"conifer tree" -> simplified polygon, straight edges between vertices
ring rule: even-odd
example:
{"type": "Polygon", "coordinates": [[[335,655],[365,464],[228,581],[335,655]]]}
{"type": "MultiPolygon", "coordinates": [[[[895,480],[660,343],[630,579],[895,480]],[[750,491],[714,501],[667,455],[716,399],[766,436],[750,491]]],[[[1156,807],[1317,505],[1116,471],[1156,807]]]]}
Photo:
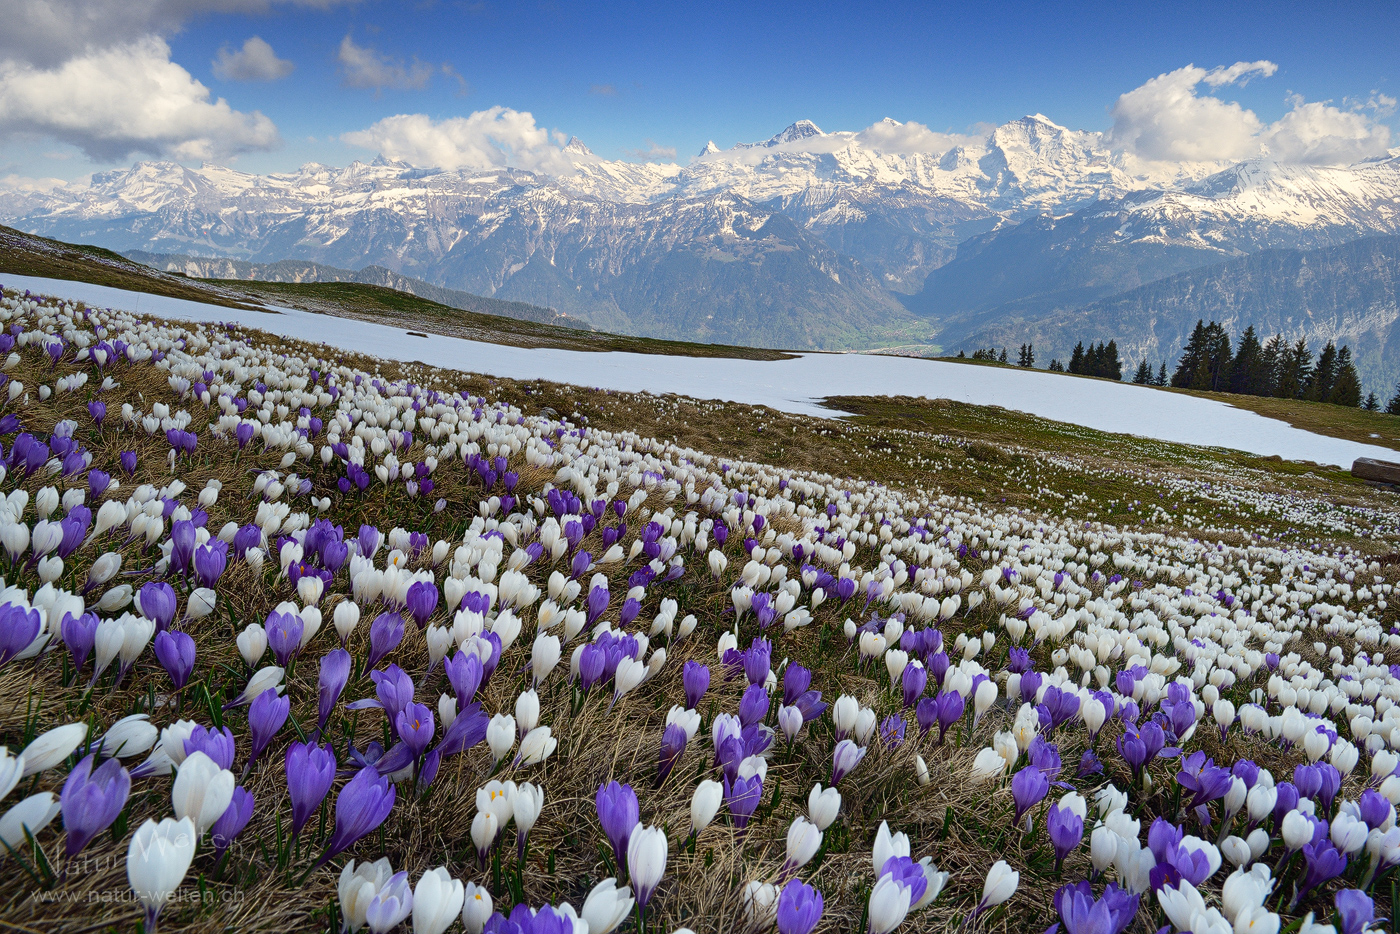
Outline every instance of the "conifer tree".
{"type": "Polygon", "coordinates": [[[1205,351],[1206,338],[1204,321],[1199,319],[1183,351],[1171,380],[1171,385],[1180,388],[1190,388],[1205,351]]]}
{"type": "Polygon", "coordinates": [[[1103,347],[1102,343],[1096,345],[1091,343],[1085,352],[1081,371],[1084,375],[1093,376],[1099,376],[1103,347]]]}
{"type": "Polygon", "coordinates": [[[1095,375],[1114,380],[1122,381],[1122,369],[1117,347],[1116,340],[1110,340],[1105,348],[1100,344],[1100,372],[1095,375]]]}
{"type": "Polygon", "coordinates": [[[1250,324],[1243,334],[1230,367],[1230,382],[1228,391],[1241,394],[1260,394],[1256,388],[1262,381],[1263,349],[1256,334],[1254,327],[1250,324]]]}
{"type": "Polygon", "coordinates": [[[1168,385],[1168,379],[1166,371],[1166,365],[1165,360],[1161,362],[1157,375],[1153,384],[1159,387],[1164,387],[1168,385]]]}
{"type": "Polygon", "coordinates": [[[1387,414],[1396,415],[1400,415],[1400,383],[1397,384],[1394,394],[1388,402],[1385,411],[1387,414]]]}
{"type": "Polygon", "coordinates": [[[1261,351],[1258,382],[1252,385],[1251,394],[1263,396],[1275,396],[1277,392],[1283,358],[1287,351],[1287,345],[1280,333],[1269,339],[1261,351]]]}
{"type": "Polygon", "coordinates": [[[1153,375],[1150,366],[1145,359],[1140,362],[1131,381],[1135,384],[1142,385],[1148,385],[1152,383],[1153,375]]]}
{"type": "Polygon", "coordinates": [[[1300,337],[1296,343],[1288,347],[1281,353],[1275,395],[1281,398],[1302,398],[1309,387],[1312,370],[1312,354],[1307,346],[1305,338],[1300,337]]]}
{"type": "Polygon", "coordinates": [[[1071,356],[1068,368],[1068,372],[1075,374],[1083,374],[1085,353],[1083,342],[1079,341],[1076,345],[1071,356]]]}
{"type": "Polygon", "coordinates": [[[1312,401],[1329,401],[1339,373],[1338,351],[1333,342],[1329,341],[1319,355],[1308,382],[1304,397],[1312,401]]]}
{"type": "Polygon", "coordinates": [[[1361,386],[1349,346],[1344,345],[1336,355],[1336,376],[1325,401],[1338,405],[1357,407],[1361,402],[1361,386]]]}

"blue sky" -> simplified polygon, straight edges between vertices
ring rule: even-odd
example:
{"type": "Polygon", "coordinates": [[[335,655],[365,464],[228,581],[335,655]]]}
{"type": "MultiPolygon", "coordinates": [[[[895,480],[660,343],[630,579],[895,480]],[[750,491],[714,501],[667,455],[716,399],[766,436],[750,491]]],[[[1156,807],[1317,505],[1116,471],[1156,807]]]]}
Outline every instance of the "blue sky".
{"type": "MultiPolygon", "coordinates": [[[[858,130],[886,116],[953,133],[1038,112],[1075,129],[1108,130],[1115,100],[1155,77],[1193,63],[1205,69],[1265,60],[1278,66],[1271,74],[1198,92],[1238,103],[1268,125],[1290,112],[1295,95],[1347,112],[1360,107],[1373,127],[1394,128],[1396,117],[1386,101],[1400,95],[1400,18],[1393,3],[1321,9],[1321,5],[1177,4],[1125,9],[1118,5],[990,4],[729,4],[429,2],[419,3],[247,0],[129,0],[52,0],[92,14],[87,42],[46,34],[43,22],[0,52],[0,128],[11,130],[0,150],[0,175],[69,177],[164,154],[196,163],[201,155],[256,171],[285,171],[311,159],[338,164],[375,155],[341,139],[393,114],[422,114],[436,122],[499,106],[531,113],[537,126],[578,136],[603,158],[663,157],[673,149],[682,162],[713,138],[720,146],[767,137],[800,117],[826,128],[858,130]],[[210,92],[203,109],[185,99],[188,126],[160,124],[146,131],[105,128],[101,106],[83,127],[81,114],[58,123],[41,109],[63,102],[64,83],[53,76],[89,58],[139,47],[138,68],[183,70],[210,92]],[[264,40],[274,58],[256,81],[247,69],[213,66],[222,49],[235,53],[254,35],[264,40]],[[225,99],[234,116],[212,112],[215,98],[225,99]],[[347,68],[347,54],[366,67],[347,68]]],[[[97,58],[98,69],[127,72],[126,60],[97,58]]]]}

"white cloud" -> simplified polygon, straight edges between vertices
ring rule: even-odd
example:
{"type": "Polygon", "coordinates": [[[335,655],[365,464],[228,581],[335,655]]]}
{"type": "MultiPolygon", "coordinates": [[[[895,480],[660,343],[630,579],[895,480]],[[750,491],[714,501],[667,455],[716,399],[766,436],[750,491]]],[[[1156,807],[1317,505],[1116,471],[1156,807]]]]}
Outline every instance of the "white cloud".
{"type": "Polygon", "coordinates": [[[357,46],[350,36],[346,34],[339,48],[337,59],[341,67],[343,81],[347,86],[377,90],[388,89],[420,89],[426,86],[435,70],[433,66],[416,59],[411,63],[389,57],[371,48],[357,46]]]}
{"type": "Polygon", "coordinates": [[[1292,109],[1279,120],[1269,125],[1239,103],[1197,93],[1202,84],[1215,89],[1244,83],[1254,76],[1270,77],[1278,68],[1270,61],[1240,62],[1208,71],[1193,64],[1156,77],[1120,96],[1111,110],[1114,123],[1106,138],[1112,146],[1148,160],[1164,162],[1218,162],[1267,157],[1289,162],[1329,164],[1347,163],[1385,152],[1389,142],[1389,129],[1358,109],[1342,110],[1326,102],[1307,102],[1296,96],[1292,98],[1292,109]]]}
{"type": "Polygon", "coordinates": [[[674,160],[677,152],[675,147],[662,146],[647,137],[645,149],[637,149],[629,150],[629,154],[647,161],[674,160]]]}
{"type": "Polygon", "coordinates": [[[376,151],[385,157],[418,166],[448,169],[469,168],[476,169],[514,167],[550,174],[566,174],[573,169],[573,161],[561,150],[566,140],[562,134],[538,127],[530,113],[497,106],[465,116],[436,121],[423,114],[396,115],[382,119],[366,129],[345,134],[340,138],[347,143],[376,151]]]}
{"type": "Polygon", "coordinates": [[[179,30],[187,20],[209,13],[262,13],[279,4],[326,9],[347,0],[0,0],[0,58],[26,62],[42,67],[52,67],[72,57],[101,49],[129,44],[153,35],[164,36],[179,30]]]}
{"type": "Polygon", "coordinates": [[[954,134],[933,131],[925,125],[913,121],[901,123],[888,117],[856,134],[856,138],[862,145],[880,152],[903,154],[919,153],[940,154],[958,146],[975,145],[984,141],[992,128],[988,126],[979,126],[980,134],[954,134]]]}
{"type": "Polygon", "coordinates": [[[295,67],[292,62],[278,58],[269,43],[256,35],[246,40],[241,49],[234,51],[227,46],[222,47],[212,64],[215,75],[224,81],[274,81],[289,76],[295,67]]]}
{"type": "Polygon", "coordinates": [[[62,179],[49,177],[35,178],[22,176],[15,174],[0,176],[0,190],[31,193],[46,193],[67,186],[68,182],[62,179]]]}
{"type": "Polygon", "coordinates": [[[1369,156],[1383,154],[1389,145],[1389,129],[1357,110],[1341,110],[1325,102],[1307,102],[1295,96],[1292,109],[1261,134],[1262,151],[1271,158],[1281,161],[1314,164],[1347,164],[1369,156]]]}
{"type": "Polygon", "coordinates": [[[170,48],[161,38],[151,37],[74,58],[50,69],[10,61],[0,62],[0,131],[39,134],[79,147],[93,160],[113,160],[140,152],[191,160],[221,158],[244,151],[270,149],[281,143],[274,123],[259,112],[245,113],[233,109],[222,98],[211,101],[210,91],[170,58],[170,48]]]}
{"type": "Polygon", "coordinates": [[[1260,60],[1253,62],[1237,62],[1229,66],[1220,66],[1206,73],[1202,80],[1211,87],[1220,87],[1231,84],[1245,85],[1254,76],[1270,77],[1278,71],[1278,65],[1268,60],[1260,60]]]}

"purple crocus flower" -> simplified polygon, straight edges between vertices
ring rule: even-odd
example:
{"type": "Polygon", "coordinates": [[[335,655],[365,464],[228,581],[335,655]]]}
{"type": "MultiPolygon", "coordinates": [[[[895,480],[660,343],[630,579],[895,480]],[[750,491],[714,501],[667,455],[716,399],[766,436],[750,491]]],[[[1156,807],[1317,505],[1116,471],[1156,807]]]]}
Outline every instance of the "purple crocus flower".
{"type": "Polygon", "coordinates": [[[1376,919],[1374,902],[1371,897],[1357,889],[1342,889],[1335,894],[1334,901],[1337,911],[1336,920],[1341,922],[1341,934],[1362,934],[1373,929],[1380,919],[1376,919]]]}
{"type": "Polygon", "coordinates": [[[366,698],[347,705],[347,710],[357,710],[375,707],[384,709],[392,726],[398,714],[413,701],[415,686],[412,678],[396,664],[391,664],[387,669],[371,671],[370,676],[376,687],[376,698],[366,698]]]}
{"type": "Polygon", "coordinates": [[[784,692],[783,697],[783,703],[790,706],[794,704],[799,697],[809,690],[812,676],[810,670],[799,664],[793,663],[788,665],[784,672],[783,681],[784,692]]]}
{"type": "Polygon", "coordinates": [[[268,642],[280,666],[285,668],[293,656],[300,648],[300,643],[304,628],[304,622],[298,614],[274,611],[268,615],[264,626],[268,642]]]}
{"type": "MultiPolygon", "coordinates": [[[[202,751],[221,769],[230,769],[235,757],[235,741],[231,730],[227,726],[221,729],[196,725],[184,742],[184,749],[187,757],[197,751],[202,751]]],[[[263,693],[276,693],[270,690],[263,693]]]]}
{"type": "Polygon", "coordinates": [[[171,546],[169,566],[172,571],[182,575],[187,574],[192,560],[197,538],[197,530],[193,522],[189,520],[179,520],[172,523],[170,536],[171,546]]]}
{"type": "Polygon", "coordinates": [[[685,694],[686,708],[694,710],[710,685],[711,675],[708,667],[693,660],[688,660],[683,667],[683,683],[685,694]]]}
{"type": "Polygon", "coordinates": [[[249,768],[257,760],[288,719],[290,708],[290,698],[275,691],[269,690],[261,693],[253,700],[249,708],[248,719],[252,743],[252,750],[249,762],[249,768]]]}
{"type": "Polygon", "coordinates": [[[1139,776],[1146,764],[1160,752],[1165,744],[1165,736],[1161,727],[1149,719],[1140,729],[1126,723],[1124,732],[1117,740],[1118,750],[1132,770],[1135,778],[1139,776]]]}
{"type": "Polygon", "coordinates": [[[1176,869],[1182,878],[1187,880],[1194,886],[1199,886],[1211,876],[1213,871],[1208,854],[1205,851],[1178,844],[1167,853],[1167,862],[1176,869]]]}
{"type": "Polygon", "coordinates": [[[38,610],[28,609],[16,604],[7,604],[0,607],[0,666],[4,665],[30,645],[38,635],[42,624],[38,610]]]}
{"type": "Polygon", "coordinates": [[[756,774],[747,778],[736,777],[732,782],[727,776],[723,781],[724,797],[731,814],[735,827],[742,831],[762,800],[762,778],[756,774]]]}
{"type": "Polygon", "coordinates": [[[667,725],[663,733],[659,754],[658,773],[656,783],[658,787],[663,783],[681,757],[688,741],[688,736],[684,728],[677,724],[673,723],[667,725]]]}
{"type": "Polygon", "coordinates": [[[239,558],[244,558],[248,549],[261,546],[262,540],[262,531],[258,526],[250,523],[239,528],[234,535],[233,548],[235,556],[239,558]]]}
{"type": "Polygon", "coordinates": [[[447,676],[456,696],[459,709],[472,701],[481,683],[483,676],[483,667],[479,656],[474,652],[469,653],[459,650],[452,657],[445,660],[444,665],[447,676]]]}
{"type": "Polygon", "coordinates": [[[91,469],[88,475],[88,489],[90,497],[95,500],[105,493],[109,486],[111,481],[111,475],[105,471],[98,469],[91,469]]]}
{"type": "Polygon", "coordinates": [[[776,913],[776,924],[779,934],[811,934],[821,918],[824,905],[822,894],[816,889],[796,879],[792,879],[784,887],[778,898],[776,913]]]}
{"type": "Polygon", "coordinates": [[[926,735],[931,728],[938,722],[938,715],[939,703],[937,698],[931,697],[924,697],[918,701],[915,711],[915,715],[920,727],[920,735],[926,735]]]}
{"type": "Polygon", "coordinates": [[[887,748],[896,748],[903,743],[906,730],[906,723],[903,718],[895,715],[889,715],[880,724],[880,735],[887,748]]]}
{"type": "Polygon", "coordinates": [[[372,623],[370,629],[371,650],[366,667],[372,668],[403,641],[405,626],[404,618],[396,612],[387,612],[379,615],[372,623]]]}
{"type": "Polygon", "coordinates": [[[768,640],[755,638],[750,647],[744,655],[743,664],[745,674],[751,685],[763,685],[771,669],[771,658],[772,644],[768,640]]]}
{"type": "Polygon", "coordinates": [[[368,525],[361,525],[357,535],[357,550],[361,556],[372,559],[377,552],[382,542],[382,535],[376,527],[368,525]]]}
{"type": "Polygon", "coordinates": [[[230,804],[212,826],[210,830],[211,841],[214,845],[214,860],[216,864],[249,822],[254,811],[254,796],[243,787],[235,787],[230,804]]]}
{"type": "Polygon", "coordinates": [[[613,849],[616,866],[622,867],[625,863],[630,836],[639,823],[639,808],[636,795],[630,786],[612,781],[600,787],[596,797],[596,809],[600,824],[613,849]]]}
{"type": "Polygon", "coordinates": [[[212,589],[227,568],[228,543],[218,539],[211,539],[208,543],[196,549],[193,560],[196,575],[201,585],[212,589]]]}
{"type": "Polygon", "coordinates": [[[922,866],[906,856],[893,856],[887,859],[880,873],[880,877],[889,876],[910,892],[910,902],[915,903],[923,896],[927,888],[928,881],[922,866]]]}
{"type": "Polygon", "coordinates": [[[1330,840],[1325,838],[1305,845],[1302,849],[1307,867],[1303,882],[1289,905],[1290,911],[1316,887],[1340,875],[1345,871],[1348,861],[1347,856],[1336,848],[1330,840]]]}
{"type": "Polygon", "coordinates": [[[579,673],[581,689],[586,692],[603,679],[606,671],[608,651],[604,646],[595,642],[584,646],[579,657],[579,673]]]}
{"type": "Polygon", "coordinates": [[[1034,704],[1043,681],[1043,676],[1038,672],[1031,670],[1023,673],[1020,683],[1022,702],[1034,704]]]}
{"type": "Polygon", "coordinates": [[[1148,834],[1148,846],[1157,863],[1167,863],[1171,854],[1177,849],[1184,837],[1184,829],[1158,816],[1150,826],[1148,834]]]}
{"type": "Polygon", "coordinates": [[[463,705],[459,702],[459,713],[445,731],[442,739],[429,755],[424,768],[425,774],[427,770],[427,761],[451,755],[456,755],[484,741],[490,718],[481,709],[480,704],[472,703],[463,705]]]}
{"type": "Polygon", "coordinates": [[[174,688],[178,691],[185,686],[193,670],[196,652],[195,640],[186,633],[170,630],[157,633],[154,642],[154,654],[171,679],[174,688]]]}
{"type": "Polygon", "coordinates": [[[1013,778],[1011,785],[1015,809],[1014,826],[1019,826],[1025,813],[1045,798],[1049,788],[1049,780],[1041,770],[1033,765],[1029,765],[1019,770],[1013,778]]]}
{"type": "Polygon", "coordinates": [[[1064,691],[1053,685],[1046,688],[1037,711],[1043,732],[1049,732],[1078,715],[1080,703],[1078,696],[1071,691],[1064,691]]]}
{"type": "Polygon", "coordinates": [[[119,456],[119,461],[121,466],[127,475],[130,476],[134,474],[138,465],[138,459],[136,451],[124,451],[119,456]]]}
{"type": "Polygon", "coordinates": [[[95,424],[100,428],[106,415],[106,404],[99,400],[93,400],[87,404],[87,409],[95,424]]]}
{"type": "Polygon", "coordinates": [[[1057,868],[1067,855],[1082,842],[1084,827],[1084,819],[1067,808],[1061,808],[1058,802],[1050,806],[1047,816],[1047,831],[1055,853],[1057,868]]]}
{"type": "Polygon", "coordinates": [[[66,615],[60,627],[61,637],[71,653],[75,669],[80,669],[94,646],[96,633],[100,621],[96,614],[88,612],[78,616],[66,615]]]}
{"type": "Polygon", "coordinates": [[[767,692],[761,684],[752,684],[746,690],[740,702],[739,713],[740,722],[746,727],[763,721],[768,713],[770,704],[767,692]]]}
{"type": "Polygon", "coordinates": [[[1063,886],[1056,893],[1053,901],[1067,934],[1119,934],[1126,929],[1136,915],[1139,907],[1139,896],[1130,894],[1113,883],[1109,883],[1102,898],[1095,902],[1090,884],[1086,880],[1063,886]]]}
{"type": "Polygon", "coordinates": [[[318,730],[323,730],[348,681],[351,667],[351,656],[344,648],[338,648],[323,656],[320,663],[318,682],[318,730]]]}
{"type": "Polygon", "coordinates": [[[437,607],[439,596],[436,585],[432,581],[420,580],[409,586],[405,599],[407,610],[414,619],[420,630],[424,629],[429,619],[437,607]]]}
{"type": "Polygon", "coordinates": [[[392,809],[396,799],[396,789],[371,766],[360,770],[342,789],[337,797],[335,830],[317,864],[321,866],[382,824],[392,809]]]}
{"type": "Polygon", "coordinates": [[[914,705],[922,695],[927,685],[928,677],[927,670],[921,665],[911,663],[905,667],[901,677],[903,704],[906,708],[914,705]]]}
{"type": "Polygon", "coordinates": [[[856,768],[867,753],[866,748],[859,746],[849,739],[843,739],[836,746],[833,752],[833,763],[832,778],[830,783],[833,787],[844,777],[856,768]]]}
{"type": "Polygon", "coordinates": [[[937,716],[940,730],[939,743],[943,742],[947,729],[960,720],[965,710],[965,700],[959,692],[950,690],[939,695],[937,699],[937,716]]]}
{"type": "Polygon", "coordinates": [[[434,718],[431,709],[425,705],[417,703],[409,703],[394,719],[395,732],[408,747],[413,759],[417,759],[426,749],[431,742],[435,731],[434,718]]]}
{"type": "Polygon", "coordinates": [[[1341,787],[1342,778],[1338,769],[1330,763],[1320,762],[1314,767],[1318,770],[1321,781],[1321,786],[1318,792],[1318,799],[1325,813],[1331,813],[1334,800],[1341,787]]]}
{"type": "Polygon", "coordinates": [[[1372,830],[1376,829],[1388,821],[1393,813],[1393,809],[1388,799],[1375,790],[1367,788],[1361,794],[1358,803],[1361,820],[1372,830]]]}
{"type": "Polygon", "coordinates": [[[589,591],[586,603],[586,623],[591,626],[597,621],[606,610],[609,602],[610,596],[608,589],[604,587],[592,586],[589,591]]]}
{"type": "Polygon", "coordinates": [[[336,759],[329,744],[319,746],[315,744],[294,742],[289,747],[285,755],[285,768],[289,795],[293,811],[292,836],[298,835],[305,824],[319,807],[332,786],[336,772],[336,759]]]}
{"type": "Polygon", "coordinates": [[[60,803],[66,835],[65,854],[69,859],[81,852],[90,841],[113,823],[121,812],[128,798],[131,780],[129,774],[116,758],[109,759],[95,769],[96,753],[90,753],[82,759],[68,776],[60,796],[60,803]]]}
{"type": "Polygon", "coordinates": [[[1272,816],[1276,833],[1280,830],[1283,819],[1286,814],[1295,809],[1300,800],[1300,796],[1296,787],[1290,782],[1285,781],[1278,783],[1275,787],[1276,794],[1274,810],[1272,816]]]}

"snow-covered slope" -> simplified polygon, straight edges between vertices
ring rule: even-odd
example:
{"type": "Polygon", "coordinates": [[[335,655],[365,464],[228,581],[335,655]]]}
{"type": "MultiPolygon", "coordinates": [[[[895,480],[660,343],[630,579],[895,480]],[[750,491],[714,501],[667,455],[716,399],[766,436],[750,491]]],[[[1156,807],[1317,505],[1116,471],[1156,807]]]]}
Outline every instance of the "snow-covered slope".
{"type": "Polygon", "coordinates": [[[287,308],[272,312],[248,311],[61,280],[3,275],[0,280],[7,287],[182,320],[236,322],[277,334],[386,358],[520,379],[548,379],[590,388],[665,393],[767,406],[783,411],[822,416],[838,414],[820,404],[828,396],[920,396],[999,406],[1094,429],[1189,444],[1213,446],[1345,466],[1358,457],[1394,458],[1391,450],[1316,434],[1215,401],[1131,385],[1076,378],[1034,370],[987,368],[943,362],[864,354],[806,354],[776,361],[510,347],[446,337],[423,338],[397,328],[351,319],[340,319],[329,329],[324,316],[287,308]]]}

